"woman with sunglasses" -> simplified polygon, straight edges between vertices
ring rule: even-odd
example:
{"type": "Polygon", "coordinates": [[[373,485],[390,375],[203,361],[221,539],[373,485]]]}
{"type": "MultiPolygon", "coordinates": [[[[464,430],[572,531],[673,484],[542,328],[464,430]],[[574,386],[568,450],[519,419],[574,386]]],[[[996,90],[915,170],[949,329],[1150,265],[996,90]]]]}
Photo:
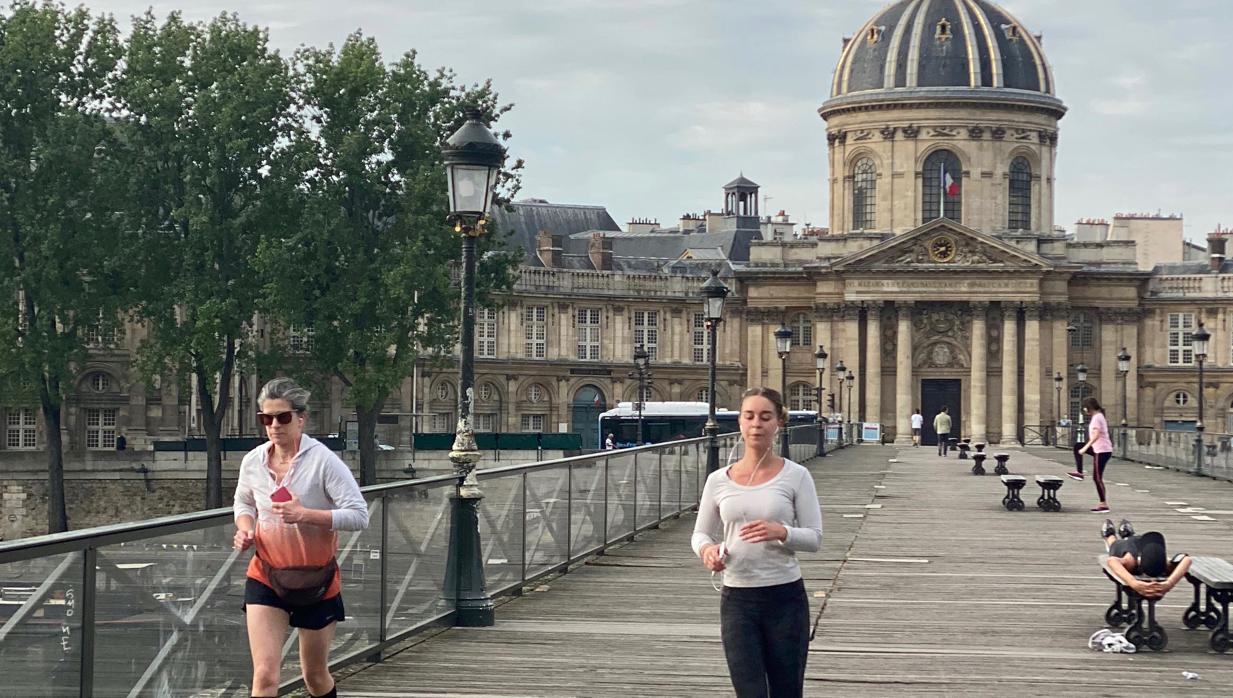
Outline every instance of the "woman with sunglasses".
{"type": "Polygon", "coordinates": [[[249,452],[242,461],[234,499],[235,547],[241,551],[255,546],[256,553],[248,564],[244,607],[253,666],[252,697],[272,697],[278,694],[283,647],[290,626],[299,629],[299,655],[306,688],[313,698],[336,698],[337,691],[328,667],[328,654],[337,622],[346,619],[341,594],[341,577],[336,562],[337,532],[366,529],[369,519],[368,507],[348,466],[323,444],[303,433],[310,393],[288,378],[275,378],[262,387],[258,399],[260,420],[270,441],[249,452]]]}

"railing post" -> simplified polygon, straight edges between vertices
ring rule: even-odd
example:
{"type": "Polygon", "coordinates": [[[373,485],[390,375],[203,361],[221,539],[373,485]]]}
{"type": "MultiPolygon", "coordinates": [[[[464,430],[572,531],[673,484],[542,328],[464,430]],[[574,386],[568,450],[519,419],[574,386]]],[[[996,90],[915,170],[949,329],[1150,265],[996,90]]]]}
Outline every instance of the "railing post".
{"type": "MultiPolygon", "coordinates": [[[[522,532],[521,541],[521,581],[525,584],[527,577],[527,569],[528,565],[527,552],[528,547],[527,542],[527,511],[528,471],[523,470],[521,481],[522,532]]],[[[521,593],[521,585],[519,589],[521,593]]]]}
{"type": "Polygon", "coordinates": [[[572,483],[573,475],[573,462],[567,463],[567,502],[566,551],[565,561],[566,565],[566,569],[568,572],[568,565],[572,557],[572,513],[573,487],[572,483]]]}
{"type": "Polygon", "coordinates": [[[658,521],[663,522],[663,509],[662,505],[663,501],[663,452],[661,449],[657,454],[657,478],[658,482],[657,505],[657,515],[658,521]]]}
{"type": "Polygon", "coordinates": [[[603,523],[602,523],[603,537],[602,546],[605,550],[609,541],[609,533],[608,529],[609,523],[609,504],[610,490],[609,479],[610,477],[609,468],[611,457],[605,456],[603,460],[604,482],[603,517],[603,523]]]}
{"type": "MultiPolygon", "coordinates": [[[[384,494],[377,500],[381,505],[380,530],[380,547],[379,570],[380,585],[379,592],[379,621],[378,634],[379,642],[383,644],[388,638],[388,605],[387,590],[388,572],[387,561],[389,548],[388,543],[389,518],[388,495],[384,494]]],[[[382,651],[378,651],[365,659],[374,663],[382,661],[382,651]]]]}
{"type": "MultiPolygon", "coordinates": [[[[96,592],[97,580],[97,548],[92,546],[83,549],[83,562],[82,587],[76,610],[78,614],[81,632],[80,649],[80,698],[93,698],[94,664],[96,592]]],[[[66,604],[66,626],[68,620],[67,615],[73,608],[66,604]]]]}
{"type": "Polygon", "coordinates": [[[640,454],[635,453],[633,467],[633,487],[632,506],[633,510],[632,519],[631,538],[633,533],[636,533],[638,526],[638,478],[639,474],[638,469],[638,455],[640,454]]]}

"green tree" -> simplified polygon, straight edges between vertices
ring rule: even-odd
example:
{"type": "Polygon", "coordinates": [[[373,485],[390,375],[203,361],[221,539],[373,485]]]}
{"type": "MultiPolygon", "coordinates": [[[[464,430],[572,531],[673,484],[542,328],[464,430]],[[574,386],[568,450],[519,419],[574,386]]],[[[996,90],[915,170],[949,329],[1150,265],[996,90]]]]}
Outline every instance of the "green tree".
{"type": "MultiPolygon", "coordinates": [[[[448,355],[457,338],[458,292],[451,286],[451,269],[460,256],[460,240],[446,227],[447,201],[440,145],[462,122],[463,105],[477,106],[493,121],[511,107],[499,105],[490,84],[459,86],[449,71],[428,72],[418,65],[413,51],[387,67],[374,40],[357,34],[349,37],[340,49],[304,49],[297,57],[303,124],[294,145],[301,173],[299,225],[284,238],[266,237],[260,252],[268,311],[286,324],[314,329],[314,339],[306,360],[318,376],[337,378],[345,386],[348,400],[356,409],[360,438],[361,483],[376,483],[376,425],[384,403],[409,374],[419,355],[448,355]]],[[[482,262],[478,271],[480,299],[510,286],[516,257],[498,251],[499,242],[492,235],[481,243],[482,262]]],[[[499,185],[507,197],[517,191],[522,163],[517,161],[504,172],[499,185]]]]}
{"type": "Polygon", "coordinates": [[[121,189],[117,187],[116,132],[108,123],[108,97],[123,49],[117,28],[109,17],[93,18],[84,8],[69,11],[59,5],[16,2],[0,15],[0,396],[10,407],[38,403],[44,423],[49,483],[48,529],[53,533],[68,530],[63,478],[62,407],[73,386],[75,374],[88,358],[87,340],[92,331],[111,330],[117,325],[124,295],[117,261],[121,255],[121,189]]]}
{"type": "Polygon", "coordinates": [[[231,399],[230,387],[233,374],[253,356],[255,312],[262,284],[253,267],[259,240],[277,232],[287,219],[282,157],[292,131],[290,67],[268,44],[265,30],[245,25],[234,15],[222,15],[207,24],[189,24],[174,12],[160,25],[149,12],[135,19],[127,48],[127,64],[116,94],[127,116],[122,122],[131,166],[127,179],[138,232],[130,248],[139,281],[137,313],[149,330],[140,352],[141,366],[147,376],[169,373],[194,377],[207,447],[206,507],[222,506],[221,432],[231,399]]]}

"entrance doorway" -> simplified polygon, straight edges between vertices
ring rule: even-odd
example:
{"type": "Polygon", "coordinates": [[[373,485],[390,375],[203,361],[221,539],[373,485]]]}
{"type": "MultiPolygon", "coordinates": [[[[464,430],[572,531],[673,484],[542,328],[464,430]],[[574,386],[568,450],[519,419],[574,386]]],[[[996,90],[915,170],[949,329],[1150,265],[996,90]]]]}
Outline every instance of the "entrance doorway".
{"type": "Polygon", "coordinates": [[[930,445],[937,445],[937,435],[933,427],[933,419],[943,406],[949,407],[952,425],[950,435],[957,438],[962,434],[961,421],[961,379],[921,379],[921,405],[924,424],[922,431],[922,443],[930,445]]]}
{"type": "Polygon", "coordinates": [[[571,407],[571,419],[574,432],[580,435],[583,449],[602,449],[601,436],[598,430],[598,419],[600,414],[607,410],[606,402],[600,389],[592,385],[585,385],[576,392],[571,407]]]}

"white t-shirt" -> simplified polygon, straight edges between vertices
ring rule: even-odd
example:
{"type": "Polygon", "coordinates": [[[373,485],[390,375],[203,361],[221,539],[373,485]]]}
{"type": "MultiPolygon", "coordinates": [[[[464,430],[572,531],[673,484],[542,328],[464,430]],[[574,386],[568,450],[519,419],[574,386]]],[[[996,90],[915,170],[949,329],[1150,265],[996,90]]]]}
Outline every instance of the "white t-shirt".
{"type": "Polygon", "coordinates": [[[923,429],[923,416],[918,413],[914,413],[911,417],[911,429],[923,429]]]}

